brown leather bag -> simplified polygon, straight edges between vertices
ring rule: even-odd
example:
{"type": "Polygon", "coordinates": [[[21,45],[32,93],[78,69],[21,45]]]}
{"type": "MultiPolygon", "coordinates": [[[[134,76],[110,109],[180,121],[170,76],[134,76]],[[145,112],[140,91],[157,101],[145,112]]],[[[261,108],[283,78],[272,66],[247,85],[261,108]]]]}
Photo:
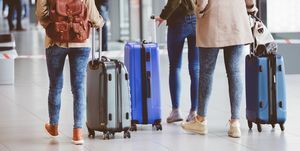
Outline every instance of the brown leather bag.
{"type": "Polygon", "coordinates": [[[88,39],[90,32],[91,24],[88,20],[87,8],[85,4],[82,0],[48,0],[49,6],[49,14],[51,22],[47,27],[46,30],[47,35],[54,41],[57,42],[65,43],[70,42],[83,42],[87,39],[88,39]]]}

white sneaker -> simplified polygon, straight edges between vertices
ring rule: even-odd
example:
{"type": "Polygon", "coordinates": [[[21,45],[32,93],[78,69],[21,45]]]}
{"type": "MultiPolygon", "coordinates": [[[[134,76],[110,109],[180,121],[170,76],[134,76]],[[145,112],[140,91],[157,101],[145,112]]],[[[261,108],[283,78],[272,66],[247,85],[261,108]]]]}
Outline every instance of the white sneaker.
{"type": "Polygon", "coordinates": [[[236,121],[232,123],[229,121],[230,128],[229,128],[228,132],[228,136],[235,138],[240,138],[241,136],[240,124],[239,121],[236,121]]]}
{"type": "Polygon", "coordinates": [[[207,125],[207,121],[205,120],[201,122],[202,121],[197,120],[197,118],[194,118],[194,119],[188,122],[184,123],[181,124],[183,125],[181,125],[184,130],[196,133],[203,135],[207,134],[208,130],[207,125]]]}
{"type": "Polygon", "coordinates": [[[172,110],[168,118],[167,119],[167,123],[171,123],[181,121],[183,120],[178,109],[172,109],[172,110]]]}
{"type": "Polygon", "coordinates": [[[194,120],[197,115],[195,111],[190,111],[190,112],[186,120],[186,122],[188,122],[194,120]]]}

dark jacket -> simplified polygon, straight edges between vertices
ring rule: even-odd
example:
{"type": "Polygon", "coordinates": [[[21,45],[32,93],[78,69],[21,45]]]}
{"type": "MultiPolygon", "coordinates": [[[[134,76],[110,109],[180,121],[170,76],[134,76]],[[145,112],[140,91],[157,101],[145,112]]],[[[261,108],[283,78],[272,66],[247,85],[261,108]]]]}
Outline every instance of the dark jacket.
{"type": "Polygon", "coordinates": [[[190,15],[194,15],[194,9],[193,4],[192,4],[194,0],[168,0],[168,1],[166,5],[162,11],[160,15],[161,18],[167,20],[167,25],[178,18],[190,15]]]}
{"type": "Polygon", "coordinates": [[[104,6],[108,6],[108,0],[95,0],[95,2],[96,6],[100,6],[100,5],[104,6]]]}

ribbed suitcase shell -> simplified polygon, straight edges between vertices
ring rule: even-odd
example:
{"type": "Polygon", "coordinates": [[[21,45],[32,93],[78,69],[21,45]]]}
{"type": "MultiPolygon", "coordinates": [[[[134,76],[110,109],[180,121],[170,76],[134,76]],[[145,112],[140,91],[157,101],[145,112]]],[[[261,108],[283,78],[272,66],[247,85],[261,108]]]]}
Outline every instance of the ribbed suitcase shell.
{"type": "MultiPolygon", "coordinates": [[[[259,124],[272,124],[273,126],[278,123],[281,124],[281,128],[284,129],[283,125],[286,120],[286,95],[285,78],[284,80],[285,72],[283,56],[278,55],[263,56],[259,57],[251,55],[246,56],[246,115],[250,129],[252,127],[251,122],[259,124]],[[270,64],[270,59],[276,60],[274,66],[274,62],[270,64]],[[276,70],[272,73],[270,71],[271,66],[272,70],[276,70]],[[277,97],[272,98],[272,93],[277,97]]],[[[261,131],[261,128],[258,130],[261,131]]]]}
{"type": "Polygon", "coordinates": [[[158,45],[155,43],[148,43],[132,42],[128,42],[125,46],[125,64],[128,70],[130,79],[131,96],[132,122],[133,129],[136,130],[136,124],[153,124],[153,126],[156,126],[157,130],[161,130],[161,102],[160,91],[159,68],[159,56],[158,45]]]}
{"type": "Polygon", "coordinates": [[[92,65],[92,61],[90,61],[87,73],[87,125],[89,132],[89,136],[95,136],[94,130],[104,132],[104,139],[109,137],[109,133],[114,135],[115,132],[120,132],[124,131],[124,137],[130,137],[130,133],[128,131],[130,127],[131,122],[130,113],[130,98],[129,83],[128,74],[126,68],[124,64],[120,62],[115,60],[109,61],[102,60],[100,61],[95,61],[96,65],[92,65]]]}

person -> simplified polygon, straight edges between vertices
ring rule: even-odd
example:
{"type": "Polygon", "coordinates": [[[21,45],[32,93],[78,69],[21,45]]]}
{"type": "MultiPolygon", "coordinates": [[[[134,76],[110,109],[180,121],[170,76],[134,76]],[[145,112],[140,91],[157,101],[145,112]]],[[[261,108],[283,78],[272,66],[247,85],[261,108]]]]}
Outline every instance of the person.
{"type": "Polygon", "coordinates": [[[108,4],[108,0],[95,0],[95,3],[98,10],[100,14],[104,19],[105,23],[102,29],[102,51],[107,51],[108,49],[108,27],[107,23],[109,22],[109,15],[108,8],[109,10],[108,4]]]}
{"type": "Polygon", "coordinates": [[[199,65],[199,51],[196,47],[196,17],[194,13],[194,9],[193,5],[192,0],[168,0],[167,4],[162,11],[160,15],[155,17],[159,27],[166,19],[167,21],[168,28],[167,39],[168,55],[169,61],[169,85],[172,104],[172,111],[167,119],[167,123],[171,123],[183,120],[180,114],[179,107],[179,103],[181,87],[180,73],[182,62],[182,58],[183,48],[186,38],[188,43],[188,61],[189,71],[191,83],[190,88],[190,92],[191,106],[187,121],[189,121],[196,116],[196,112],[198,99],[199,65]]]}
{"type": "Polygon", "coordinates": [[[7,17],[5,15],[6,6],[8,5],[8,0],[3,0],[2,5],[2,13],[3,17],[7,17]]]}
{"type": "Polygon", "coordinates": [[[8,1],[7,2],[9,8],[9,12],[7,18],[8,23],[9,27],[9,31],[11,31],[15,30],[15,25],[14,27],[13,21],[15,10],[17,14],[17,25],[16,30],[18,31],[22,31],[26,30],[22,27],[22,1],[20,0],[10,0],[8,1]]]}
{"type": "Polygon", "coordinates": [[[22,6],[23,10],[22,14],[22,18],[26,18],[28,15],[28,1],[26,0],[22,0],[22,6]]]}
{"type": "MultiPolygon", "coordinates": [[[[82,135],[83,122],[85,110],[85,87],[84,83],[86,74],[87,64],[89,56],[90,48],[88,41],[88,39],[83,42],[74,43],[68,42],[57,42],[50,38],[46,35],[45,41],[46,53],[46,59],[48,71],[49,81],[48,110],[49,108],[49,123],[45,123],[45,128],[51,136],[58,136],[58,129],[59,115],[61,103],[61,95],[63,84],[63,69],[65,61],[66,56],[68,55],[70,66],[70,74],[71,84],[73,96],[73,116],[74,120],[73,131],[73,136],[72,140],[74,144],[83,144],[84,142],[82,135]]],[[[41,25],[45,28],[51,23],[51,19],[49,17],[48,0],[38,0],[36,5],[36,15],[41,25]]],[[[87,7],[88,20],[91,22],[94,27],[99,28],[103,26],[104,22],[102,18],[99,14],[93,0],[83,0],[83,1],[87,7]]]]}
{"type": "Polygon", "coordinates": [[[12,31],[16,29],[17,32],[18,31],[22,31],[26,30],[22,27],[22,22],[21,24],[22,18],[22,0],[8,0],[7,3],[9,7],[9,11],[8,18],[7,16],[9,26],[9,30],[12,31]],[[17,19],[16,17],[17,21],[17,26],[15,29],[14,23],[13,25],[13,20],[15,11],[16,11],[17,19]]]}
{"type": "Polygon", "coordinates": [[[229,126],[228,136],[237,138],[241,136],[240,125],[239,121],[240,115],[240,105],[242,97],[243,87],[240,70],[241,65],[240,62],[242,58],[244,44],[245,45],[253,42],[249,20],[247,13],[257,12],[257,9],[255,5],[255,0],[244,0],[246,1],[235,0],[228,2],[217,0],[197,0],[196,12],[197,14],[197,35],[196,39],[197,47],[200,47],[200,70],[199,103],[198,114],[194,120],[182,124],[182,128],[188,131],[195,132],[201,134],[205,134],[208,132],[206,115],[207,117],[207,110],[209,98],[211,94],[212,88],[213,75],[219,50],[220,49],[224,49],[224,57],[229,87],[229,94],[231,109],[231,118],[229,122],[230,128],[229,126]]]}

